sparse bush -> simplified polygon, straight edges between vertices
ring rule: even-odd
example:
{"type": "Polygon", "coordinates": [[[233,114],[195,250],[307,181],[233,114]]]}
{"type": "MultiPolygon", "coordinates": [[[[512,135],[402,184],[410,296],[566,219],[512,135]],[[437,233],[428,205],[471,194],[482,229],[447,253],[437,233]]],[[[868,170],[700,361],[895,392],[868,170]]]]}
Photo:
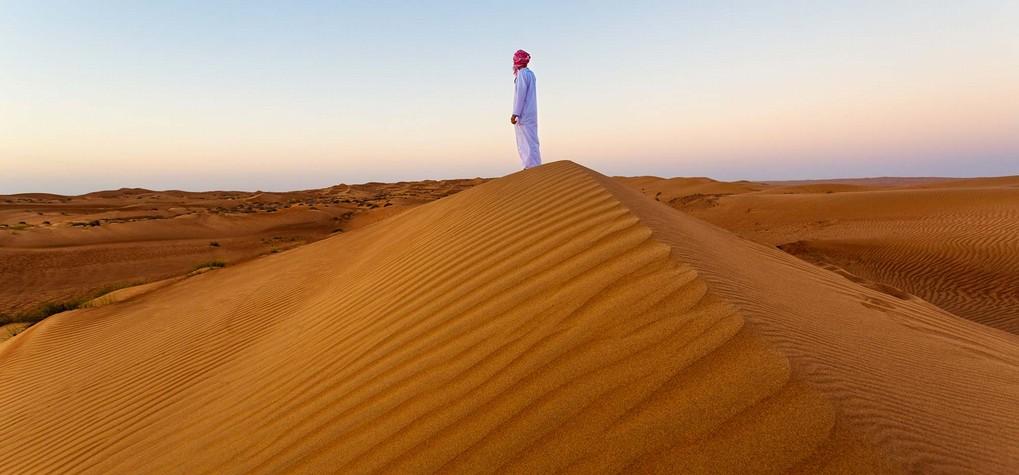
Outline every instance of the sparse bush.
{"type": "Polygon", "coordinates": [[[83,305],[96,298],[119,289],[139,284],[141,282],[123,282],[105,286],[94,290],[80,296],[54,301],[46,302],[31,310],[14,314],[0,313],[0,325],[11,323],[23,323],[34,324],[50,316],[66,311],[82,308],[83,305]]]}
{"type": "Polygon", "coordinates": [[[42,305],[36,312],[39,320],[58,313],[79,308],[87,299],[73,299],[71,300],[56,302],[49,302],[42,305]]]}
{"type": "Polygon", "coordinates": [[[210,247],[220,247],[220,243],[217,241],[213,241],[209,243],[210,247]]]}
{"type": "Polygon", "coordinates": [[[215,260],[199,264],[193,267],[193,271],[202,269],[207,268],[222,268],[226,266],[226,262],[215,260]]]}

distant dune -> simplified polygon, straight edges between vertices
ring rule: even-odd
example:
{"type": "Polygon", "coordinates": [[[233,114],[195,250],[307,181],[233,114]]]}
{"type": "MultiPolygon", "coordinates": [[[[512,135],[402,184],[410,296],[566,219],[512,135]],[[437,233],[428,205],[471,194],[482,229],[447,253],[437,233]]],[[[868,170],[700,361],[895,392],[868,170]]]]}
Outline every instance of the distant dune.
{"type": "Polygon", "coordinates": [[[5,448],[4,472],[166,473],[480,472],[859,473],[1013,473],[1019,465],[1019,337],[959,318],[919,299],[900,299],[681,213],[625,184],[569,162],[557,162],[485,183],[364,227],[288,251],[167,284],[154,292],[53,316],[0,345],[0,436],[5,448]]]}
{"type": "Polygon", "coordinates": [[[485,180],[471,179],[336,186],[324,189],[277,193],[228,191],[199,192],[157,191],[135,188],[101,191],[78,196],[65,196],[39,193],[0,196],[0,322],[33,317],[40,305],[64,305],[87,300],[110,289],[182,275],[210,260],[231,264],[313,242],[335,233],[353,230],[415,206],[458,192],[485,180]]]}
{"type": "MultiPolygon", "coordinates": [[[[726,190],[721,182],[715,194],[668,201],[671,206],[760,243],[777,247],[853,280],[884,291],[900,300],[918,296],[956,315],[1019,335],[1019,176],[973,179],[898,179],[878,179],[888,187],[818,182],[804,184],[762,187],[756,190],[726,190]]],[[[660,178],[636,185],[646,196],[685,196],[700,192],[704,185],[693,187],[660,178]]]]}
{"type": "Polygon", "coordinates": [[[873,177],[869,178],[847,178],[825,179],[797,180],[789,180],[767,181],[762,183],[779,187],[794,186],[828,185],[832,184],[841,185],[847,185],[865,187],[896,187],[933,185],[941,183],[950,184],[964,179],[945,177],[873,177]]]}

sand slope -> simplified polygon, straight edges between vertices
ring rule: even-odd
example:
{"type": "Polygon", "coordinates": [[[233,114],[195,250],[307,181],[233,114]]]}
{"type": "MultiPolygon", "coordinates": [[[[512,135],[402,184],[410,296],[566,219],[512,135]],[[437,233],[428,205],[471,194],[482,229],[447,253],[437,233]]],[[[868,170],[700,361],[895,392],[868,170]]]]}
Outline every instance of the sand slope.
{"type": "Polygon", "coordinates": [[[637,191],[608,180],[603,182],[648,226],[655,230],[655,238],[671,246],[674,257],[693,266],[720,297],[738,307],[751,325],[791,361],[794,376],[802,376],[838,404],[846,424],[858,429],[909,470],[926,473],[949,472],[1011,473],[1019,464],[1019,452],[1014,443],[1019,437],[1019,338],[960,318],[920,300],[901,300],[858,284],[768,246],[755,244],[684,214],[673,212],[643,198],[637,191]]]}
{"type": "Polygon", "coordinates": [[[330,188],[279,193],[227,191],[197,192],[126,189],[102,191],[79,196],[43,194],[0,195],[0,321],[23,320],[43,304],[83,300],[107,289],[183,275],[204,262],[215,261],[234,263],[318,240],[340,231],[350,231],[416,206],[457,192],[485,181],[481,179],[338,185],[330,188]]]}
{"type": "Polygon", "coordinates": [[[959,316],[1019,335],[1019,248],[1019,187],[1001,185],[1003,179],[985,179],[985,186],[973,187],[973,180],[964,180],[967,186],[866,191],[862,192],[778,195],[766,193],[745,194],[723,197],[713,208],[688,210],[694,215],[756,241],[781,248],[812,263],[844,273],[851,279],[877,283],[891,288],[889,294],[901,298],[903,293],[915,295],[959,316]]]}
{"type": "Polygon", "coordinates": [[[127,301],[57,315],[0,344],[0,436],[10,454],[4,469],[16,472],[466,472],[768,472],[1009,471],[1017,466],[1019,362],[1017,339],[918,304],[886,302],[881,295],[771,248],[756,245],[646,199],[612,180],[568,162],[558,162],[490,182],[364,228],[280,254],[199,275],[127,301]]]}

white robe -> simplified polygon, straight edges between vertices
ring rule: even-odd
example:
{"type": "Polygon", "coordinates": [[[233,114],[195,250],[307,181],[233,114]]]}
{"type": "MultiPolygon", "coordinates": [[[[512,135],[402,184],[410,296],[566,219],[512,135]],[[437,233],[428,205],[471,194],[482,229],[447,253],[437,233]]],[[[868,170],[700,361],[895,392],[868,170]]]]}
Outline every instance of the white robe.
{"type": "Polygon", "coordinates": [[[525,169],[541,165],[541,160],[537,130],[537,117],[536,86],[534,74],[527,68],[518,69],[515,81],[515,90],[513,114],[518,116],[517,124],[515,125],[516,141],[522,165],[525,169]]]}

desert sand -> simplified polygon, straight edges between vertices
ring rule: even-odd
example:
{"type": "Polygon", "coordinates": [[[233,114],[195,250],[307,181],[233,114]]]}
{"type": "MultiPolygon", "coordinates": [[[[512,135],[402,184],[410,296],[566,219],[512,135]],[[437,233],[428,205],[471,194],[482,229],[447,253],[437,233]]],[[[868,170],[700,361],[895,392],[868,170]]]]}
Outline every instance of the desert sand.
{"type": "Polygon", "coordinates": [[[1019,335],[1019,176],[972,179],[902,178],[756,183],[644,177],[622,180],[647,196],[761,244],[774,246],[871,288],[878,289],[898,300],[922,299],[958,316],[1019,335]]]}
{"type": "MultiPolygon", "coordinates": [[[[374,223],[284,252],[169,282],[158,289],[53,316],[0,344],[0,434],[8,455],[3,470],[19,473],[51,472],[132,473],[512,472],[829,473],[1011,473],[1019,464],[1019,336],[959,317],[919,298],[899,298],[674,209],[628,185],[569,162],[557,162],[489,182],[374,223]]],[[[737,183],[753,194],[776,185],[737,183]]],[[[721,208],[742,192],[703,209],[721,208]]]]}
{"type": "Polygon", "coordinates": [[[42,305],[72,306],[115,289],[180,276],[211,262],[232,264],[265,254],[283,251],[337,233],[356,229],[422,203],[452,194],[483,181],[479,179],[343,185],[322,189],[281,193],[221,191],[211,192],[155,191],[134,188],[97,192],[79,196],[67,196],[38,193],[0,196],[0,322],[36,319],[42,305]]]}

